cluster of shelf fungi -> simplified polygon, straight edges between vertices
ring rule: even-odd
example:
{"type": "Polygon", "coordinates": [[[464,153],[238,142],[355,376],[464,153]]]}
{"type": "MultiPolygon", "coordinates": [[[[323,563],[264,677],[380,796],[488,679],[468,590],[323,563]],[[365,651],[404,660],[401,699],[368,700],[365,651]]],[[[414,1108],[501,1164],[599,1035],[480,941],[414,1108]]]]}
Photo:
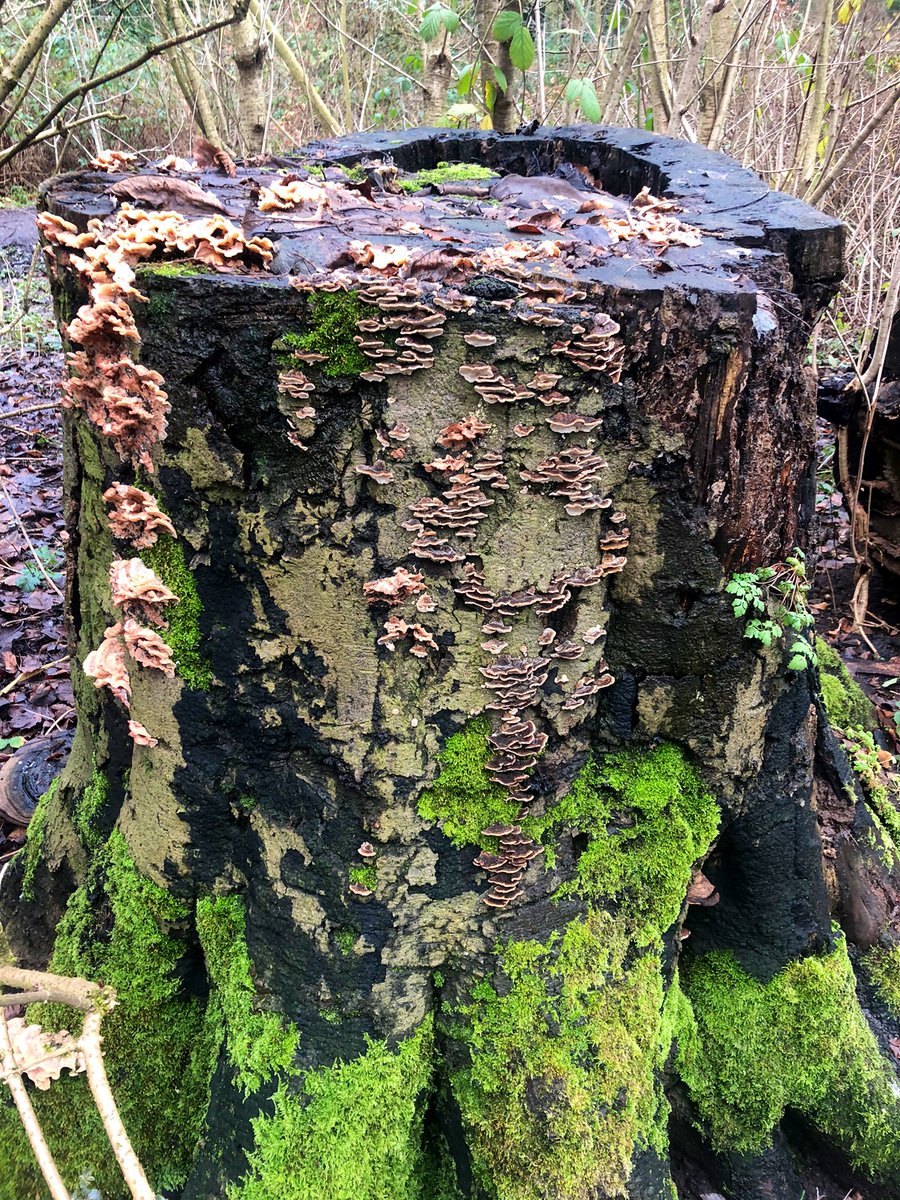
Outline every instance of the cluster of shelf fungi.
{"type": "MultiPolygon", "coordinates": [[[[598,538],[598,562],[554,570],[547,587],[528,586],[501,595],[489,588],[479,564],[478,533],[499,493],[534,488],[554,498],[569,519],[614,508],[600,483],[606,463],[590,435],[603,424],[599,417],[577,411],[572,394],[557,388],[565,373],[541,369],[518,381],[477,355],[492,348],[498,339],[478,326],[477,297],[417,276],[371,280],[375,255],[385,271],[406,269],[410,257],[404,247],[373,247],[366,261],[367,244],[356,241],[353,252],[364,264],[362,276],[340,268],[326,277],[315,274],[293,281],[302,292],[352,290],[370,312],[356,321],[355,344],[372,365],[360,377],[370,383],[429,369],[434,363],[434,341],[445,333],[448,313],[462,324],[462,340],[475,357],[459,366],[461,401],[467,384],[486,407],[515,414],[509,432],[515,441],[526,442],[541,423],[560,439],[559,450],[512,474],[501,451],[479,446],[495,425],[472,410],[434,431],[433,443],[441,452],[429,461],[412,462],[407,453],[410,428],[402,422],[375,432],[379,455],[354,469],[377,488],[380,502],[402,473],[420,466],[433,489],[401,507],[400,526],[411,535],[408,562],[362,586],[374,609],[390,609],[377,642],[391,651],[402,645],[416,658],[427,660],[441,648],[426,620],[436,608],[425,573],[427,563],[454,571],[453,591],[460,604],[481,613],[486,661],[480,668],[487,696],[484,709],[495,717],[486,772],[516,806],[520,821],[535,798],[530,776],[550,738],[527,713],[534,709],[549,679],[556,688],[570,680],[558,667],[582,659],[585,649],[605,637],[602,624],[591,625],[578,640],[558,633],[550,621],[567,606],[574,592],[592,588],[624,568],[629,537],[625,512],[613,511],[598,538]],[[532,610],[544,623],[532,646],[523,641],[514,649],[516,619],[532,610]]],[[[517,296],[487,302],[526,325],[567,330],[547,347],[547,353],[567,359],[592,381],[618,382],[626,356],[619,325],[609,314],[584,306],[588,294],[569,281],[526,271],[518,264],[520,243],[511,243],[506,261],[496,247],[490,251],[491,270],[515,283],[517,296]]],[[[527,865],[543,850],[516,822],[496,822],[481,831],[496,847],[481,851],[473,863],[489,875],[485,905],[502,909],[521,897],[527,865]]],[[[603,658],[569,688],[560,708],[574,710],[614,682],[603,658]]],[[[280,376],[282,394],[306,401],[315,388],[300,367],[317,365],[323,356],[301,349],[280,376]]],[[[306,436],[315,410],[305,404],[295,414],[291,440],[306,436]]],[[[350,887],[357,897],[371,893],[357,882],[350,887]]]]}

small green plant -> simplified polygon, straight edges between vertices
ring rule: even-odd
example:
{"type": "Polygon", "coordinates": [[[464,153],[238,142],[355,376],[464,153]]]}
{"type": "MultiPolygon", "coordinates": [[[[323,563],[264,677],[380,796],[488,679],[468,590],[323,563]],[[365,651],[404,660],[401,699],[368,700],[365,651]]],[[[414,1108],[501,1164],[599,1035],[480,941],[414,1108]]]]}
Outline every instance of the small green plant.
{"type": "Polygon", "coordinates": [[[808,608],[809,583],[807,579],[805,555],[796,548],[783,562],[771,567],[761,567],[753,572],[733,574],[725,590],[731,597],[732,609],[736,617],[745,619],[744,636],[767,647],[786,641],[790,656],[787,666],[789,670],[802,670],[815,663],[815,654],[812,646],[803,634],[813,623],[813,617],[808,608]]]}
{"type": "Polygon", "coordinates": [[[20,748],[24,745],[25,739],[21,735],[7,738],[0,738],[0,751],[9,750],[15,750],[20,748]]]}
{"type": "Polygon", "coordinates": [[[57,585],[62,582],[63,576],[60,569],[63,564],[63,559],[59,552],[48,546],[38,546],[35,550],[35,555],[40,564],[30,562],[24,565],[12,581],[16,587],[26,594],[30,594],[42,586],[46,586],[47,576],[57,585]],[[44,571],[40,570],[43,565],[44,571]]]}

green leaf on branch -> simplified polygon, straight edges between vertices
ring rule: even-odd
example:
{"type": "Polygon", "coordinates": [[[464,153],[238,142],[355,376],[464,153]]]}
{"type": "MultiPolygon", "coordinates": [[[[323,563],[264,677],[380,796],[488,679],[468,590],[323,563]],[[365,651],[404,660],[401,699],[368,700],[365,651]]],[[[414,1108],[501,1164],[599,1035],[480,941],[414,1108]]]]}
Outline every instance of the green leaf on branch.
{"type": "Polygon", "coordinates": [[[438,3],[430,6],[425,10],[419,32],[420,38],[427,43],[433,41],[440,33],[443,28],[450,35],[458,29],[460,22],[458,14],[444,5],[438,3]]]}
{"type": "Polygon", "coordinates": [[[781,637],[782,629],[775,621],[767,620],[752,619],[745,625],[744,636],[749,639],[758,641],[766,647],[770,646],[781,637]]]}
{"type": "Polygon", "coordinates": [[[813,649],[811,645],[805,641],[798,639],[793,642],[789,648],[791,655],[787,665],[789,670],[797,671],[805,669],[813,664],[815,657],[813,649]]]}
{"type": "Polygon", "coordinates": [[[498,14],[493,26],[492,35],[498,42],[509,41],[519,29],[523,28],[523,20],[520,12],[513,10],[505,10],[498,14]]]}
{"type": "Polygon", "coordinates": [[[523,71],[529,70],[535,58],[535,46],[530,32],[522,25],[512,36],[509,46],[509,57],[514,67],[523,71]]]}
{"type": "Polygon", "coordinates": [[[589,79],[580,79],[576,78],[569,81],[565,91],[565,99],[569,102],[578,104],[582,114],[588,121],[599,122],[602,114],[594,83],[589,79]]]}
{"type": "Polygon", "coordinates": [[[501,92],[505,93],[508,86],[508,81],[506,75],[502,69],[495,65],[491,64],[496,83],[501,92]]]}

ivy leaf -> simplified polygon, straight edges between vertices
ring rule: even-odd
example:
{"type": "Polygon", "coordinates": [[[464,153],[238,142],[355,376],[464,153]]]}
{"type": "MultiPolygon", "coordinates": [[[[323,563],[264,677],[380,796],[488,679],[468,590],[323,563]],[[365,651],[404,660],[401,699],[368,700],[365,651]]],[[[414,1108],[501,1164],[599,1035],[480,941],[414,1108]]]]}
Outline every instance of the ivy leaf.
{"type": "Polygon", "coordinates": [[[521,25],[512,36],[509,46],[509,56],[513,66],[523,71],[528,70],[535,58],[535,46],[531,34],[525,26],[521,25]]]}
{"type": "Polygon", "coordinates": [[[492,33],[493,38],[500,42],[509,41],[517,31],[523,27],[522,15],[516,10],[505,10],[498,14],[493,26],[492,33]]]}

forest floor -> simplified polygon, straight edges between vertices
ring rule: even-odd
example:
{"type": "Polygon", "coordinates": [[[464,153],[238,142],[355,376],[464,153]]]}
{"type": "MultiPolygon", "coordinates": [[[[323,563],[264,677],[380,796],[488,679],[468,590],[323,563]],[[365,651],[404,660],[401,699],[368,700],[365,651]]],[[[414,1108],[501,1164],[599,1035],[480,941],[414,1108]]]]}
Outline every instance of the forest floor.
{"type": "MultiPolygon", "coordinates": [[[[62,456],[58,384],[63,362],[47,284],[40,262],[33,258],[35,227],[32,209],[0,209],[0,416],[15,413],[13,419],[0,420],[0,760],[7,758],[23,741],[72,726],[74,721],[63,613],[63,577],[62,456]]],[[[0,863],[24,841],[24,830],[0,821],[0,863]]]]}

